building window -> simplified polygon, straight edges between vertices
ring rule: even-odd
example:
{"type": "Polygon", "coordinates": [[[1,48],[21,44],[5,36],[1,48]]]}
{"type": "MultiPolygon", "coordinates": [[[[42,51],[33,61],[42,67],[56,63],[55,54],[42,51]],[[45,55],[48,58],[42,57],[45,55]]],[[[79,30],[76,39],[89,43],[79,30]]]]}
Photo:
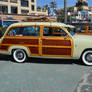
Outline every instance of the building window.
{"type": "Polygon", "coordinates": [[[22,15],[23,14],[25,14],[29,13],[29,10],[21,10],[22,15]]]}
{"type": "Polygon", "coordinates": [[[11,3],[17,3],[17,0],[10,0],[11,3]]]}
{"type": "Polygon", "coordinates": [[[31,6],[32,11],[36,10],[35,9],[34,5],[31,6]]]}
{"type": "Polygon", "coordinates": [[[34,0],[31,0],[31,2],[34,2],[34,0]]]}
{"type": "Polygon", "coordinates": [[[9,1],[7,0],[0,0],[0,1],[7,2],[9,1]]]}
{"type": "Polygon", "coordinates": [[[0,13],[7,14],[8,12],[8,6],[6,6],[0,5],[0,13]]]}
{"type": "Polygon", "coordinates": [[[13,14],[17,14],[18,9],[16,8],[18,7],[13,7],[12,5],[11,10],[12,15],[13,14]]]}
{"type": "Polygon", "coordinates": [[[21,6],[26,7],[28,7],[28,0],[21,0],[21,6]]]}

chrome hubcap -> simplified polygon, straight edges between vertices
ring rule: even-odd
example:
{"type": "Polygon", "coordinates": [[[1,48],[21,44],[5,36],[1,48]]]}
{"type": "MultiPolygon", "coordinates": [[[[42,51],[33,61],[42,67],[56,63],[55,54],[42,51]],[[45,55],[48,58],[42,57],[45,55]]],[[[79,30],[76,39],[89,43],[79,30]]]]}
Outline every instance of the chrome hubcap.
{"type": "Polygon", "coordinates": [[[92,63],[92,53],[86,55],[86,59],[87,61],[92,63]]]}
{"type": "Polygon", "coordinates": [[[21,60],[22,59],[24,58],[24,54],[20,51],[19,50],[16,54],[17,59],[21,60]]]}

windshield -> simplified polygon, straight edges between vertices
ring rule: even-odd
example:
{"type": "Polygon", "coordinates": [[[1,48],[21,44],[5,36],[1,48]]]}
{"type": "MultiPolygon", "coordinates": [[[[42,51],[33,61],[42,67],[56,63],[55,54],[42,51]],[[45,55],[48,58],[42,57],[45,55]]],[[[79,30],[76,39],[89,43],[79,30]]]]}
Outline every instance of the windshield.
{"type": "Polygon", "coordinates": [[[74,28],[66,27],[66,28],[71,35],[75,35],[76,31],[76,29],[74,28]]]}

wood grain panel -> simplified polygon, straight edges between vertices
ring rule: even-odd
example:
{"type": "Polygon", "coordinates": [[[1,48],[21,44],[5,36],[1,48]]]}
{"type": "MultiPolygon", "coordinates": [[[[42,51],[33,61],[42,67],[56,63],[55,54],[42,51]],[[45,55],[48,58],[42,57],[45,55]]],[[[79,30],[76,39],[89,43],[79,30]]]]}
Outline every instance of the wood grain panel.
{"type": "Polygon", "coordinates": [[[71,48],[54,48],[52,47],[48,48],[44,48],[43,46],[42,51],[42,53],[48,55],[71,55],[71,48]]]}
{"type": "Polygon", "coordinates": [[[39,48],[37,47],[28,47],[31,53],[34,54],[39,54],[39,48]]]}
{"type": "Polygon", "coordinates": [[[30,45],[38,45],[39,44],[38,41],[39,43],[38,39],[13,39],[5,38],[7,39],[3,39],[2,44],[17,44],[30,45]]]}
{"type": "Polygon", "coordinates": [[[70,40],[49,40],[45,39],[47,40],[43,40],[42,45],[55,46],[71,46],[71,44],[70,40]]]}
{"type": "Polygon", "coordinates": [[[8,48],[9,46],[0,45],[0,50],[8,50],[8,48]]]}

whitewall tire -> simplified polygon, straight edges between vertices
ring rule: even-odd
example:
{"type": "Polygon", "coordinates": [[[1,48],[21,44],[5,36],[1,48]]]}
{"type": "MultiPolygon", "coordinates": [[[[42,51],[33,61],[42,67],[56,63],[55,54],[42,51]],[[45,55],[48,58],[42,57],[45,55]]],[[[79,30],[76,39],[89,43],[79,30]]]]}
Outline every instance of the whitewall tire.
{"type": "Polygon", "coordinates": [[[88,50],[84,52],[82,56],[82,60],[85,65],[87,65],[91,66],[92,64],[92,50],[88,50]]]}
{"type": "Polygon", "coordinates": [[[14,50],[12,56],[15,62],[16,61],[18,63],[22,63],[26,61],[27,60],[27,56],[24,50],[19,49],[15,49],[17,50],[14,50]]]}

